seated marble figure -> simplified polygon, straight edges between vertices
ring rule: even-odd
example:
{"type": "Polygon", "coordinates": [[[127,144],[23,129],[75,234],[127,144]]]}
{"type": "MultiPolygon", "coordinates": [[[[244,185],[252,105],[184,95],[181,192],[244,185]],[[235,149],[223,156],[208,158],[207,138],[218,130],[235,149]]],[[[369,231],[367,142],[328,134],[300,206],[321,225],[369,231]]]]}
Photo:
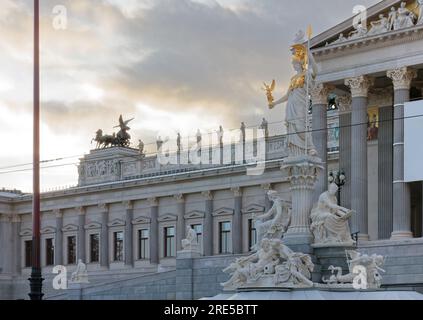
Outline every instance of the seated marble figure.
{"type": "Polygon", "coordinates": [[[342,207],[337,204],[336,194],[338,190],[338,186],[334,183],[329,186],[329,190],[325,192],[320,196],[317,204],[313,208],[311,212],[311,218],[312,222],[311,227],[315,240],[314,244],[329,244],[338,243],[353,244],[354,242],[351,237],[351,234],[348,222],[354,211],[342,207]]]}

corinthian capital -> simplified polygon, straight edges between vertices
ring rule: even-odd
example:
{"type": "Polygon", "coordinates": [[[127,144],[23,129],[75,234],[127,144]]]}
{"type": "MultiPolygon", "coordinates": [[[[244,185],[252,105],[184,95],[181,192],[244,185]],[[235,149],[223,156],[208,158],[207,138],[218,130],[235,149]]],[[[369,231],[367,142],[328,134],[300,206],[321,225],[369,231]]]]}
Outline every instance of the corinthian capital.
{"type": "Polygon", "coordinates": [[[347,113],[351,111],[351,107],[352,101],[351,95],[343,95],[337,97],[337,101],[336,101],[339,108],[339,112],[342,113],[347,113]]]}
{"type": "Polygon", "coordinates": [[[403,89],[408,90],[410,89],[412,80],[417,77],[417,73],[416,70],[408,68],[409,67],[401,67],[403,68],[399,68],[387,71],[387,77],[393,80],[394,90],[399,90],[403,89]]]}
{"type": "Polygon", "coordinates": [[[366,76],[357,76],[359,77],[349,78],[345,79],[345,85],[349,87],[351,91],[351,95],[353,98],[356,97],[367,97],[370,88],[374,83],[374,78],[373,78],[366,76]]]}
{"type": "Polygon", "coordinates": [[[335,87],[331,85],[320,83],[316,83],[311,89],[310,93],[313,105],[327,105],[328,103],[328,95],[329,95],[331,91],[333,91],[335,87]]]}

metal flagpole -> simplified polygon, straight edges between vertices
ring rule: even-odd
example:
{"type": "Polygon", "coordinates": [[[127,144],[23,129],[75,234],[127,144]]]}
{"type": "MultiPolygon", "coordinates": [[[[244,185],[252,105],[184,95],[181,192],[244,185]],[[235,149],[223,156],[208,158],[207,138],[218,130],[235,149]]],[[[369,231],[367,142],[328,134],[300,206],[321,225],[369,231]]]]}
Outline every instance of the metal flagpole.
{"type": "Polygon", "coordinates": [[[34,60],[33,107],[33,216],[32,214],[33,222],[32,253],[32,268],[31,275],[29,279],[30,285],[30,291],[29,296],[31,300],[42,300],[43,295],[42,290],[42,283],[44,279],[42,278],[40,258],[40,74],[39,51],[39,0],[34,0],[34,60]]]}
{"type": "Polygon", "coordinates": [[[306,123],[305,126],[306,130],[305,135],[305,154],[307,157],[308,153],[308,145],[309,125],[309,116],[308,118],[310,104],[309,101],[309,80],[310,82],[309,76],[310,58],[309,54],[310,50],[310,41],[312,33],[312,29],[310,24],[307,30],[307,58],[306,77],[306,115],[305,119],[306,123]]]}

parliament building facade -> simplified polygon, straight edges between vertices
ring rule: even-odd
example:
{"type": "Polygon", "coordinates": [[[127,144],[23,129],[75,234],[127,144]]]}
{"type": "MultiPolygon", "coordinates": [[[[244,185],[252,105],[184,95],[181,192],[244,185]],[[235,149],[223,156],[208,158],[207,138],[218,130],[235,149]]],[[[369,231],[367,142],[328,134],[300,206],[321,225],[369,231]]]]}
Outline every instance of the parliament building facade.
{"type": "MultiPolygon", "coordinates": [[[[214,296],[222,290],[220,284],[229,277],[221,270],[237,257],[248,254],[257,239],[252,216],[268,211],[272,205],[265,193],[274,189],[286,200],[290,200],[290,184],[281,167],[286,154],[286,136],[270,135],[266,140],[266,167],[262,175],[248,175],[249,161],[224,165],[190,164],[160,165],[156,156],[143,157],[137,149],[117,147],[93,150],[79,161],[79,186],[42,194],[41,259],[43,270],[45,298],[52,299],[150,299],[195,299],[214,296]],[[53,290],[53,266],[65,265],[70,275],[80,259],[87,264],[90,283],[77,290],[53,290]],[[191,260],[177,260],[187,225],[196,230],[202,256],[191,260]]],[[[356,212],[351,221],[351,231],[357,235],[357,249],[361,252],[384,254],[386,258],[383,287],[423,288],[423,230],[422,182],[404,182],[404,102],[422,100],[423,74],[423,29],[416,1],[406,1],[407,7],[416,14],[412,25],[402,27],[397,24],[385,30],[372,30],[382,13],[387,17],[392,7],[399,8],[401,1],[384,0],[367,10],[369,26],[366,32],[354,26],[352,18],[313,38],[311,42],[313,56],[319,68],[316,87],[311,91],[313,140],[325,165],[316,188],[316,197],[327,189],[327,178],[330,171],[345,171],[346,183],[342,188],[340,203],[356,212]],[[335,109],[328,107],[329,101],[335,101],[335,109]]],[[[32,247],[32,195],[5,190],[0,192],[0,299],[27,299],[32,247]]],[[[204,149],[210,155],[221,152],[222,147],[218,146],[212,150],[204,149]]]]}

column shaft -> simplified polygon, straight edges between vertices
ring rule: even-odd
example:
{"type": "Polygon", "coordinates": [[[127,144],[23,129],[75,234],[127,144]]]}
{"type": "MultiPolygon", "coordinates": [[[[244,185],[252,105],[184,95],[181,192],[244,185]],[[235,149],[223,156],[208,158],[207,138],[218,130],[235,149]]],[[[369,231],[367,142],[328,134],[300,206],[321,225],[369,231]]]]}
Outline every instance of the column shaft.
{"type": "Polygon", "coordinates": [[[56,226],[55,247],[54,251],[55,259],[55,265],[63,265],[63,234],[62,230],[63,226],[63,217],[61,214],[57,214],[56,217],[56,226]]]}
{"type": "Polygon", "coordinates": [[[393,183],[392,185],[393,177],[393,107],[385,107],[379,109],[379,118],[378,147],[379,151],[378,162],[379,171],[378,186],[378,233],[379,239],[389,239],[393,230],[393,183]]]}
{"type": "Polygon", "coordinates": [[[315,203],[321,194],[326,191],[328,187],[327,170],[327,139],[328,135],[327,128],[327,104],[317,104],[312,106],[313,114],[312,121],[313,135],[313,141],[318,153],[318,157],[322,160],[323,168],[319,175],[315,188],[314,201],[315,203]]]}
{"type": "Polygon", "coordinates": [[[232,232],[233,252],[235,254],[241,254],[242,252],[242,236],[243,232],[242,227],[242,196],[236,196],[234,199],[234,215],[232,232]]]}
{"type": "Polygon", "coordinates": [[[352,98],[352,117],[351,140],[351,208],[356,212],[352,217],[352,232],[359,232],[359,238],[363,240],[368,240],[368,183],[367,179],[368,175],[367,158],[367,108],[368,98],[363,96],[357,96],[352,98]]]}
{"type": "Polygon", "coordinates": [[[346,184],[342,187],[340,201],[342,206],[346,208],[351,208],[351,113],[343,113],[339,115],[340,136],[339,147],[339,169],[344,171],[346,178],[346,184]]]}
{"type": "Polygon", "coordinates": [[[77,244],[78,242],[78,251],[77,249],[78,256],[77,254],[79,260],[80,258],[84,263],[86,262],[85,237],[85,228],[84,230],[85,222],[85,214],[79,214],[78,219],[78,239],[77,244]]]}
{"type": "Polygon", "coordinates": [[[404,182],[404,103],[410,100],[410,89],[397,89],[394,93],[394,133],[393,156],[393,228],[392,239],[405,238],[412,238],[413,236],[411,230],[411,198],[410,185],[404,182]]]}
{"type": "Polygon", "coordinates": [[[185,221],[184,217],[185,213],[185,203],[183,200],[179,200],[177,204],[177,226],[176,231],[177,251],[178,251],[182,250],[182,241],[185,237],[185,221]]]}
{"type": "Polygon", "coordinates": [[[125,232],[125,265],[132,266],[133,266],[133,230],[132,226],[133,214],[133,208],[127,208],[126,211],[125,232]]]}
{"type": "Polygon", "coordinates": [[[158,215],[158,205],[152,205],[151,207],[151,211],[150,238],[150,260],[151,264],[159,264],[160,261],[159,256],[159,236],[158,215]]]}
{"type": "Polygon", "coordinates": [[[213,215],[212,217],[213,209],[213,200],[209,199],[208,198],[205,202],[205,215],[204,222],[203,239],[204,255],[207,256],[212,256],[213,254],[213,215]]]}
{"type": "Polygon", "coordinates": [[[108,268],[109,266],[109,236],[108,232],[109,214],[107,208],[102,213],[102,218],[100,246],[100,266],[108,268]]]}

